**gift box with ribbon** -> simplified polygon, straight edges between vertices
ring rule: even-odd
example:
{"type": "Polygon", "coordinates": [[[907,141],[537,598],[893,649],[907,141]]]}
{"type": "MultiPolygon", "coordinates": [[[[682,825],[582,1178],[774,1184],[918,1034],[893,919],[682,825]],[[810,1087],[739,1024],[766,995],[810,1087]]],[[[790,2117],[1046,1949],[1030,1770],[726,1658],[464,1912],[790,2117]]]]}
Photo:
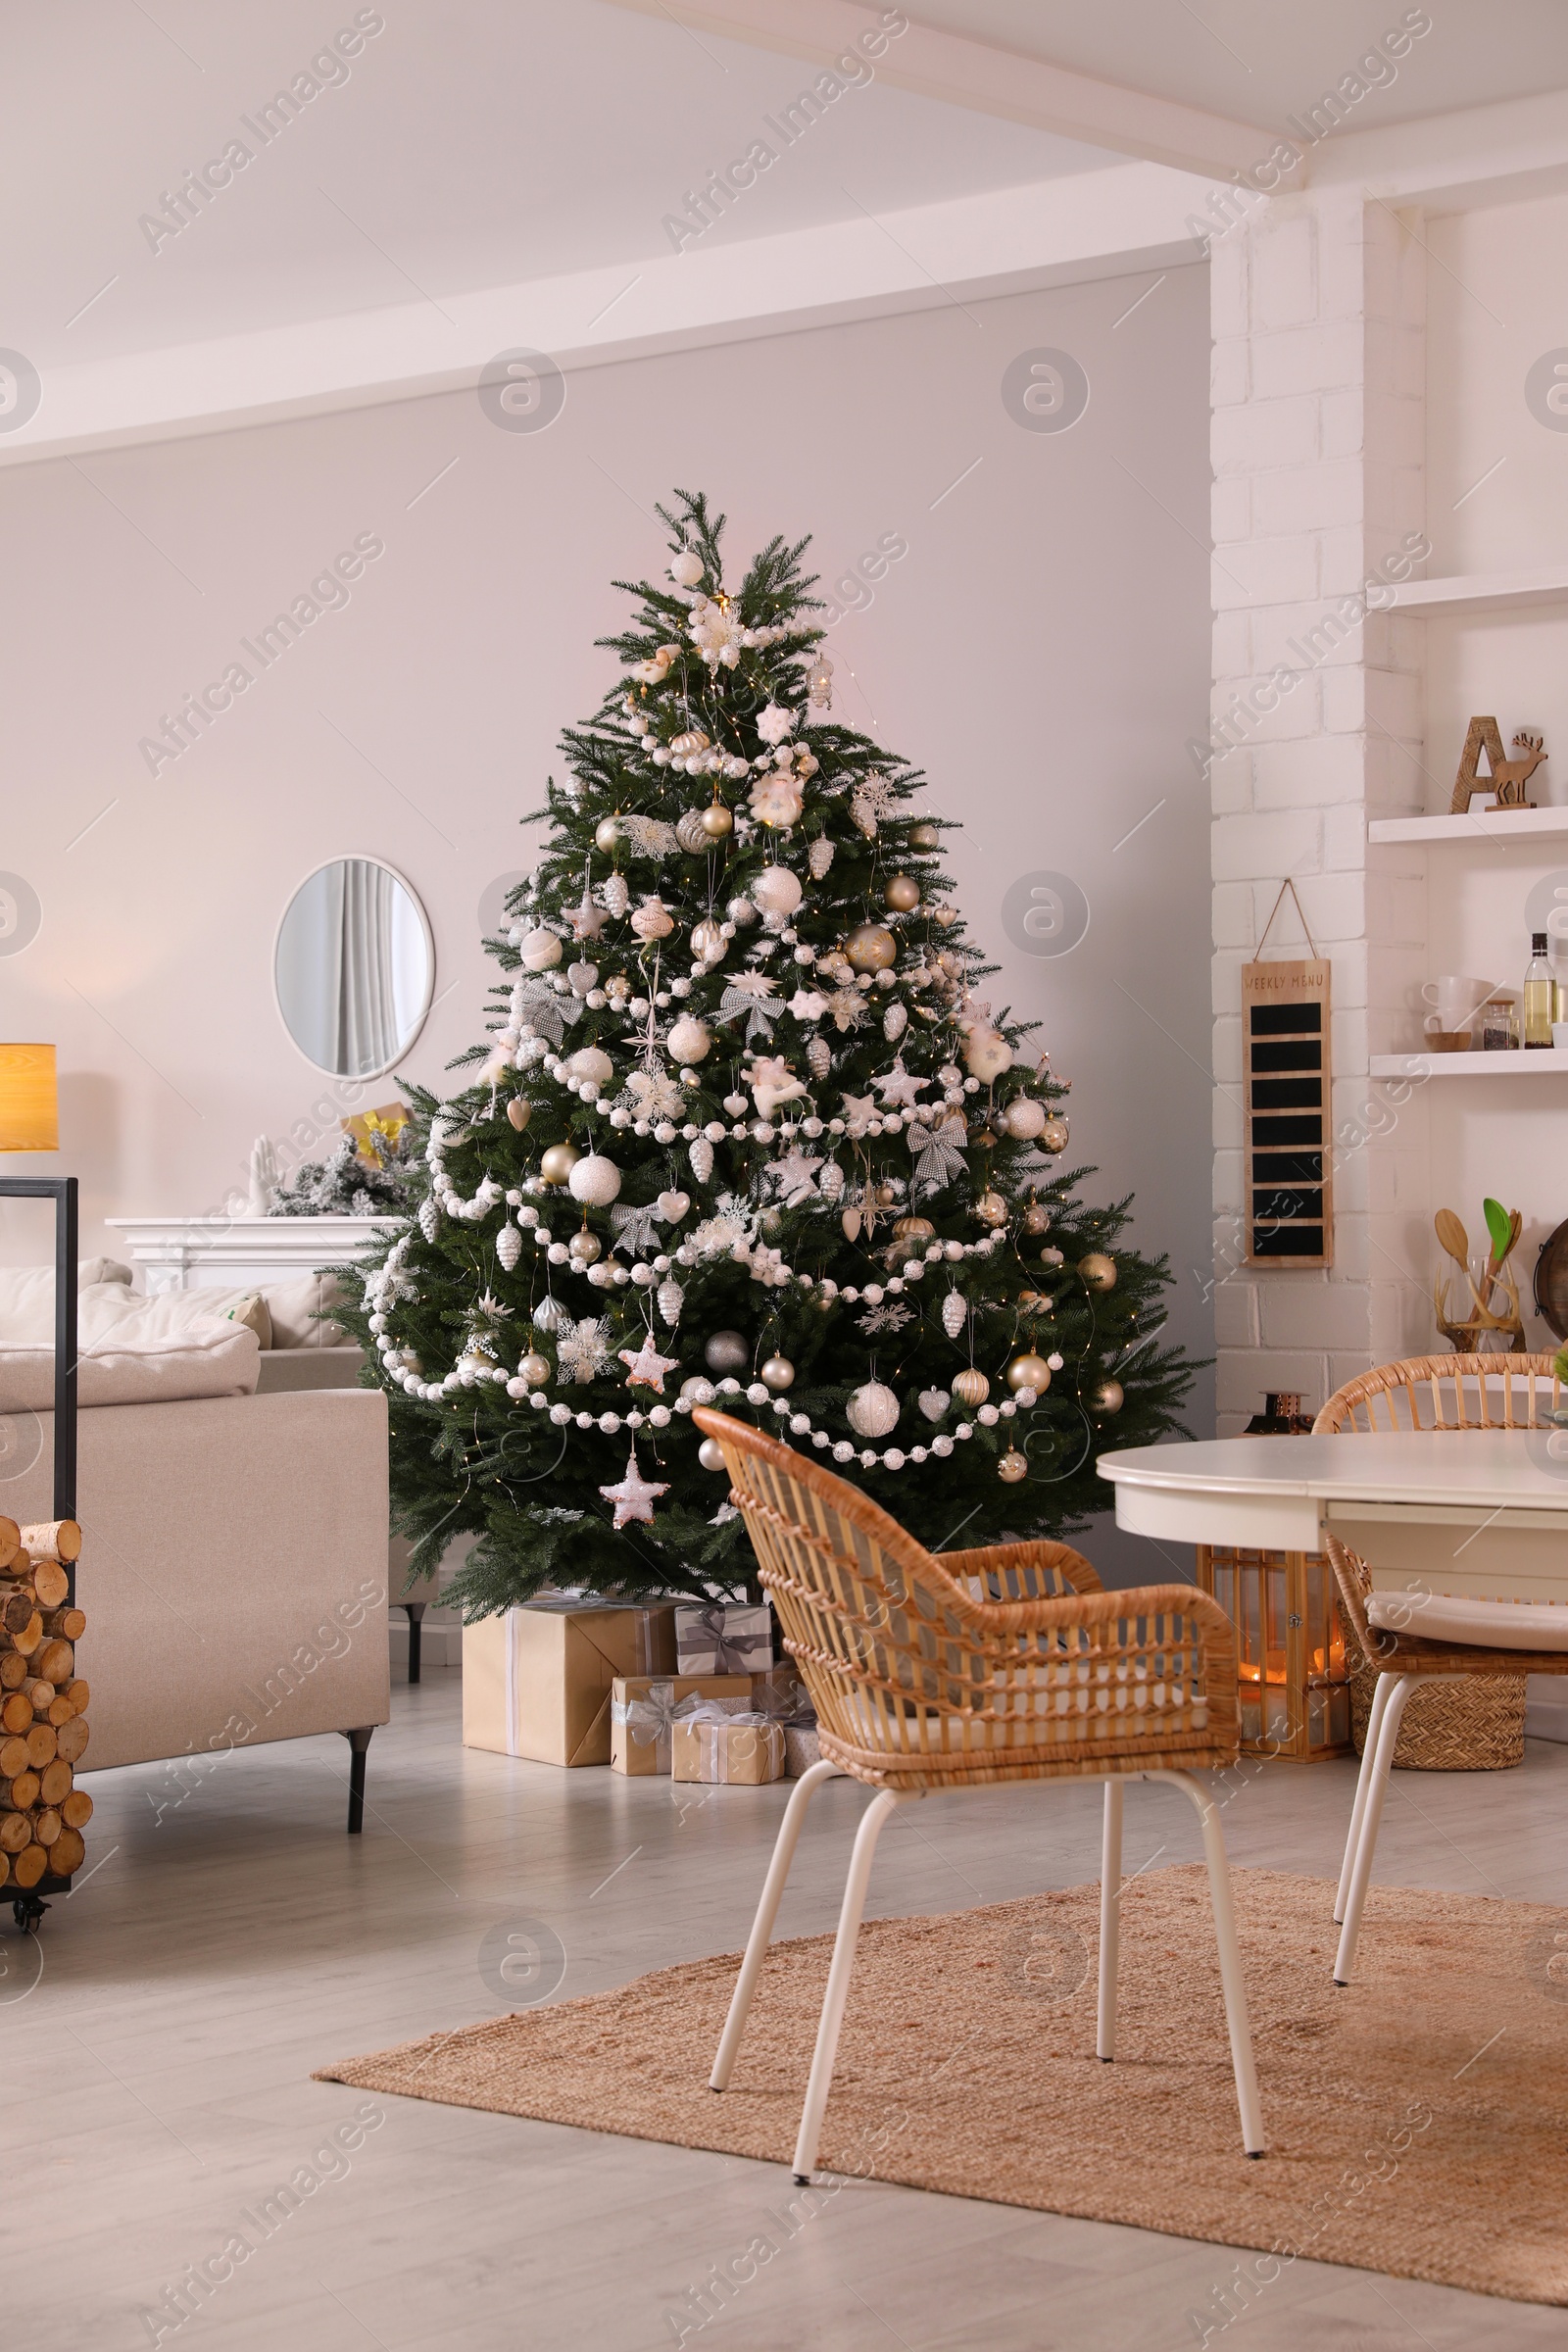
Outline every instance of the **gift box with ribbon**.
{"type": "Polygon", "coordinates": [[[465,1627],[463,1638],[463,1737],[465,1745],[564,1766],[609,1764],[612,1744],[611,1687],[615,1678],[668,1675],[675,1669],[674,1602],[623,1604],[585,1594],[555,1593],[465,1627]]]}
{"type": "Polygon", "coordinates": [[[681,1675],[750,1674],[771,1668],[774,1661],[771,1612],[766,1604],[727,1604],[680,1605],[675,1612],[676,1665],[681,1675]]]}
{"type": "Polygon", "coordinates": [[[784,1727],[815,1725],[815,1711],[803,1679],[792,1660],[752,1675],[750,1681],[753,1707],[784,1727]]]}
{"type": "Polygon", "coordinates": [[[751,1678],[740,1676],[704,1677],[632,1677],[615,1679],[611,1688],[611,1768],[631,1777],[671,1774],[671,1729],[678,1709],[687,1699],[732,1699],[750,1705],[751,1678]]]}
{"type": "Polygon", "coordinates": [[[784,1776],[785,1735],[781,1725],[750,1707],[745,1699],[687,1700],[676,1712],[671,1734],[671,1778],[676,1781],[762,1786],[784,1776]]]}

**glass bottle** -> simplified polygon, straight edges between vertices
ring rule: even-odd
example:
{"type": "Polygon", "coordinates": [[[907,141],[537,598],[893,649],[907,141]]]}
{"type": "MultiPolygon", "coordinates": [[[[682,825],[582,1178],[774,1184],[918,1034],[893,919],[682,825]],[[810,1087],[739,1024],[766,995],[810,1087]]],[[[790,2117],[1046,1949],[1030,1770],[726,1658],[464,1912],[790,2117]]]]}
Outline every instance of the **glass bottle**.
{"type": "Polygon", "coordinates": [[[1548,935],[1543,931],[1532,933],[1532,956],[1525,975],[1522,993],[1522,1045],[1527,1050],[1550,1049],[1552,1044],[1551,1030],[1554,1005],[1554,980],[1548,956],[1548,935]]]}

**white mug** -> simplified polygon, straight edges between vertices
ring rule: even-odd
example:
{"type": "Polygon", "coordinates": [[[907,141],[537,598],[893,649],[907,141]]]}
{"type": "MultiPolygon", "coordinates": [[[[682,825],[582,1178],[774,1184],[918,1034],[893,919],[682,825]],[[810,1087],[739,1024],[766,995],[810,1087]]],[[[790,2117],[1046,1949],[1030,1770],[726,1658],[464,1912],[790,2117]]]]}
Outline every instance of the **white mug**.
{"type": "Polygon", "coordinates": [[[1452,1033],[1466,1026],[1496,984],[1454,975],[1446,975],[1424,985],[1421,993],[1425,1003],[1436,1007],[1436,1020],[1426,1022],[1427,1028],[1452,1033]]]}

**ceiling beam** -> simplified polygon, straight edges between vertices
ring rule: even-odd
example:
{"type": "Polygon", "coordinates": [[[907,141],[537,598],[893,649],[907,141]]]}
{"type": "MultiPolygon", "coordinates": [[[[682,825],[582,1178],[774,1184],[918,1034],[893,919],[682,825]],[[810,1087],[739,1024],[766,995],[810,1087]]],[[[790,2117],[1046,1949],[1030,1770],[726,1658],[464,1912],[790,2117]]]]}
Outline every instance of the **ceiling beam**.
{"type": "Polygon", "coordinates": [[[564,373],[644,356],[764,337],[848,320],[969,303],[979,298],[1195,262],[1200,254],[1190,223],[1207,194],[1205,183],[1148,165],[1125,165],[892,214],[854,220],[549,279],[292,325],[197,344],[136,353],[44,372],[39,408],[25,425],[0,438],[0,466],[370,406],[456,389],[475,392],[485,364],[519,346],[547,355],[564,373]]]}
{"type": "Polygon", "coordinates": [[[1308,169],[1313,185],[1359,184],[1387,202],[1441,215],[1568,190],[1568,90],[1550,91],[1376,128],[1335,133],[1310,150],[1308,169]]]}
{"type": "Polygon", "coordinates": [[[1229,178],[1267,158],[1277,134],[1263,128],[1102,80],[1009,50],[910,21],[901,9],[877,10],[847,0],[614,0],[617,6],[794,57],[821,69],[853,48],[863,58],[866,37],[898,18],[904,24],[874,59],[875,77],[905,91],[1014,122],[1140,160],[1229,178]]]}

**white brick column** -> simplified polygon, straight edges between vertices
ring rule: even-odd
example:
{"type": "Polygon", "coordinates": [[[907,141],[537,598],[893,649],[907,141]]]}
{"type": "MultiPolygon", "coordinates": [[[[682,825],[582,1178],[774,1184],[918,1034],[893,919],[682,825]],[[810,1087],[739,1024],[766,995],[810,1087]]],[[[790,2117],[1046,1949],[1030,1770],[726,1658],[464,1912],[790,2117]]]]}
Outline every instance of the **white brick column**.
{"type": "MultiPolygon", "coordinates": [[[[1425,910],[1420,865],[1380,848],[1368,872],[1368,816],[1420,810],[1422,623],[1377,611],[1378,581],[1406,575],[1423,521],[1424,253],[1409,222],[1351,189],[1279,196],[1215,239],[1211,249],[1213,337],[1213,638],[1212,749],[1217,1399],[1221,1434],[1238,1431],[1271,1387],[1301,1391],[1314,1409],[1348,1375],[1420,1344],[1430,1313],[1412,1294],[1402,1195],[1423,1199],[1424,1104],[1417,1094],[1400,1102],[1369,1081],[1369,1016],[1406,1005],[1420,968],[1425,910]],[[1291,1271],[1244,1265],[1240,966],[1253,955],[1284,877],[1293,877],[1319,952],[1333,960],[1335,1249],[1333,1268],[1291,1271]]],[[[1266,952],[1307,953],[1288,898],[1266,952]]]]}

